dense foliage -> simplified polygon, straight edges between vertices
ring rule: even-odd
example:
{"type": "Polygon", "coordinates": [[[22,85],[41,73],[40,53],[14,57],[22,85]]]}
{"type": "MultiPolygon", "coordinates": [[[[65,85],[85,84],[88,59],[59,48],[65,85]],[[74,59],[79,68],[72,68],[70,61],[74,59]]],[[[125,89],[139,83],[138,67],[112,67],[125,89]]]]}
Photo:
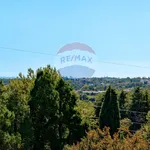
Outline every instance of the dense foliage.
{"type": "Polygon", "coordinates": [[[113,78],[102,78],[80,79],[74,79],[62,78],[58,72],[53,67],[48,66],[43,68],[39,68],[35,73],[32,69],[28,70],[27,76],[25,76],[20,73],[17,78],[7,79],[0,81],[0,150],[15,150],[19,149],[24,150],[58,150],[69,149],[74,150],[87,149],[94,150],[101,149],[99,150],[112,149],[139,149],[144,150],[149,149],[150,131],[150,96],[149,83],[145,82],[141,84],[141,78],[132,78],[134,79],[127,78],[123,79],[113,78]],[[105,90],[99,93],[98,90],[105,90]],[[109,131],[106,127],[110,127],[109,131]]]}
{"type": "Polygon", "coordinates": [[[137,87],[137,86],[150,89],[150,78],[139,78],[141,77],[133,78],[128,78],[130,77],[124,78],[103,77],[99,78],[92,77],[94,78],[85,78],[75,79],[65,78],[65,80],[70,81],[73,86],[76,90],[95,91],[95,90],[100,91],[106,90],[110,85],[116,89],[120,89],[124,88],[127,89],[131,89],[137,87]]]}
{"type": "Polygon", "coordinates": [[[18,78],[10,80],[8,85],[4,85],[1,81],[0,84],[0,145],[0,149],[5,150],[28,149],[38,149],[42,150],[47,149],[55,150],[59,149],[59,150],[63,149],[65,144],[71,144],[75,143],[81,139],[85,134],[85,124],[82,123],[81,114],[75,109],[77,106],[76,102],[79,99],[78,96],[69,83],[65,82],[63,78],[59,74],[57,71],[49,66],[43,68],[39,68],[36,73],[31,69],[29,69],[27,77],[23,76],[20,72],[18,78]]]}
{"type": "Polygon", "coordinates": [[[150,141],[145,141],[142,135],[138,134],[132,135],[128,130],[122,129],[120,129],[112,138],[110,135],[109,130],[108,128],[104,128],[103,130],[98,129],[96,130],[92,130],[88,133],[86,138],[83,138],[81,142],[76,145],[74,145],[71,147],[66,148],[66,149],[71,150],[149,150],[150,148],[150,141]],[[122,134],[123,132],[127,134],[122,134]]]}
{"type": "Polygon", "coordinates": [[[110,87],[109,87],[106,92],[102,106],[101,113],[100,111],[99,124],[101,129],[103,129],[105,127],[110,127],[110,134],[113,135],[116,131],[117,133],[117,130],[120,126],[120,114],[118,101],[116,92],[115,91],[115,90],[110,87]]]}
{"type": "MultiPolygon", "coordinates": [[[[137,87],[137,86],[150,89],[150,78],[144,78],[146,77],[140,78],[142,77],[132,78],[128,78],[130,77],[124,78],[107,77],[95,78],[96,77],[90,78],[79,78],[73,79],[75,78],[69,78],[65,77],[64,79],[65,81],[69,81],[72,85],[75,90],[87,90],[89,91],[102,90],[102,91],[107,89],[109,86],[110,85],[116,89],[123,89],[121,88],[129,89],[137,87]]],[[[0,78],[5,82],[3,83],[8,84],[9,82],[9,78],[0,78]]]]}

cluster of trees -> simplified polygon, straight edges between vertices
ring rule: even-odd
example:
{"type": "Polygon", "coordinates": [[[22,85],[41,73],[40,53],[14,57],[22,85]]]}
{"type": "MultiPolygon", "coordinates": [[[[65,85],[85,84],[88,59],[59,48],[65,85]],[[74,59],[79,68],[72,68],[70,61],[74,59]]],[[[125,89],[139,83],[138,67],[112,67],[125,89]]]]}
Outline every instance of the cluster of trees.
{"type": "MultiPolygon", "coordinates": [[[[92,91],[105,91],[109,86],[110,85],[114,87],[115,89],[119,89],[124,88],[130,89],[134,88],[138,86],[145,88],[150,89],[150,78],[144,78],[139,77],[135,78],[128,78],[130,77],[124,78],[103,77],[99,78],[76,78],[78,79],[64,77],[65,82],[66,81],[69,81],[75,90],[92,91]]],[[[3,80],[4,84],[9,84],[9,78],[0,78],[3,80]]]]}
{"type": "Polygon", "coordinates": [[[109,131],[109,128],[104,128],[103,130],[99,129],[89,131],[86,138],[83,138],[81,142],[77,144],[70,147],[66,147],[66,149],[73,150],[149,150],[150,148],[150,141],[148,140],[146,141],[141,134],[137,133],[133,135],[127,130],[125,129],[119,129],[119,130],[117,133],[116,132],[112,138],[109,131]]]}
{"type": "Polygon", "coordinates": [[[129,89],[134,88],[138,86],[145,88],[146,88],[150,89],[150,85],[148,81],[150,81],[150,78],[139,78],[141,77],[133,78],[128,78],[130,77],[124,78],[113,78],[107,77],[103,77],[101,78],[85,78],[75,79],[65,78],[66,81],[70,81],[70,82],[76,91],[77,90],[83,90],[87,91],[87,90],[91,91],[95,90],[100,91],[106,90],[109,86],[110,85],[114,87],[116,89],[127,88],[129,89]],[[143,81],[143,82],[140,81],[144,80],[143,81]]]}
{"type": "Polygon", "coordinates": [[[1,77],[0,79],[2,80],[4,84],[9,84],[9,79],[11,78],[1,77]]]}
{"type": "Polygon", "coordinates": [[[126,93],[123,89],[122,91],[116,90],[109,86],[105,93],[97,94],[95,104],[94,102],[80,100],[80,96],[76,93],[69,82],[63,79],[57,71],[49,66],[43,68],[40,68],[35,72],[30,68],[26,77],[20,73],[18,77],[9,81],[9,84],[4,84],[1,80],[0,85],[0,150],[14,150],[18,149],[25,150],[59,150],[68,149],[72,150],[89,149],[93,150],[98,149],[119,149],[122,145],[122,149],[133,149],[131,148],[140,149],[149,149],[150,127],[150,109],[149,90],[144,90],[138,87],[132,92],[126,93]],[[128,131],[133,130],[139,132],[130,136],[131,135],[128,131]],[[143,122],[143,125],[137,123],[138,121],[143,122]],[[130,114],[131,111],[134,114],[130,114]]]}
{"type": "Polygon", "coordinates": [[[130,93],[127,93],[122,90],[122,91],[117,93],[113,88],[109,87],[105,93],[97,95],[98,99],[96,103],[95,102],[96,108],[96,114],[99,118],[99,128],[98,128],[94,130],[90,130],[85,138],[82,139],[81,142],[77,143],[70,147],[66,147],[66,149],[73,150],[81,150],[85,149],[96,150],[106,150],[104,149],[113,150],[111,149],[119,150],[123,149],[122,150],[126,149],[128,150],[132,149],[143,150],[149,150],[150,148],[150,119],[149,94],[147,90],[141,90],[139,87],[135,88],[134,92],[130,93]],[[122,111],[120,110],[127,108],[129,108],[128,109],[127,113],[121,113],[122,111]],[[143,120],[144,122],[143,126],[142,124],[138,123],[138,121],[142,121],[140,120],[143,120]],[[129,115],[129,111],[133,113],[138,113],[133,115],[129,115]],[[130,97],[130,103],[127,98],[127,97],[130,97]],[[132,130],[137,131],[133,134],[132,130]]]}
{"type": "Polygon", "coordinates": [[[89,131],[86,137],[82,138],[81,142],[77,142],[79,143],[73,145],[73,146],[68,147],[67,145],[65,148],[67,150],[81,150],[85,149],[96,150],[129,150],[133,149],[138,150],[149,150],[150,148],[150,113],[149,111],[146,117],[147,118],[147,122],[139,131],[132,135],[128,129],[129,125],[130,127],[130,123],[126,126],[127,125],[123,123],[116,133],[112,136],[111,136],[110,132],[110,128],[106,127],[105,127],[102,129],[97,128],[97,129],[89,131]]]}
{"type": "Polygon", "coordinates": [[[82,112],[76,110],[80,110],[77,106],[78,96],[72,88],[69,83],[65,82],[63,78],[59,74],[57,71],[49,66],[43,68],[39,68],[35,74],[33,70],[29,69],[26,77],[20,73],[18,78],[14,79],[11,79],[9,85],[4,85],[3,82],[0,82],[0,150],[14,150],[18,149],[33,150],[41,149],[40,150],[48,149],[55,150],[59,150],[63,149],[64,145],[68,144],[70,145],[79,141],[81,137],[85,136],[86,127],[88,130],[87,121],[83,121],[81,116],[82,112]]]}
{"type": "MultiPolygon", "coordinates": [[[[150,112],[150,91],[146,89],[143,89],[139,87],[136,87],[133,91],[129,92],[127,92],[123,90],[116,90],[117,98],[119,103],[120,119],[124,119],[126,118],[130,119],[133,123],[130,127],[130,131],[131,130],[135,131],[141,128],[142,127],[140,126],[146,122],[146,116],[148,112],[149,110],[150,112]]],[[[96,99],[95,103],[96,107],[95,106],[96,112],[96,116],[99,117],[99,113],[101,109],[103,103],[105,99],[106,94],[104,93],[100,93],[102,94],[98,94],[95,99],[96,99]]],[[[108,103],[107,106],[108,108],[108,103]]]]}

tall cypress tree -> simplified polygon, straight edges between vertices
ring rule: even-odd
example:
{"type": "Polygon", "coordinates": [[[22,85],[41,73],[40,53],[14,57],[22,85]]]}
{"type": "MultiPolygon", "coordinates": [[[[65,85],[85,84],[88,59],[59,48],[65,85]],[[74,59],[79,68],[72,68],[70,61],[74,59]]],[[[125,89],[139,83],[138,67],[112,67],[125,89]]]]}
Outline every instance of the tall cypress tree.
{"type": "Polygon", "coordinates": [[[101,129],[105,127],[105,126],[110,128],[110,132],[111,136],[115,133],[120,126],[120,117],[119,106],[117,98],[117,95],[114,89],[112,89],[109,85],[109,88],[108,88],[104,97],[104,101],[102,105],[102,109],[101,110],[99,119],[100,127],[101,129]]]}

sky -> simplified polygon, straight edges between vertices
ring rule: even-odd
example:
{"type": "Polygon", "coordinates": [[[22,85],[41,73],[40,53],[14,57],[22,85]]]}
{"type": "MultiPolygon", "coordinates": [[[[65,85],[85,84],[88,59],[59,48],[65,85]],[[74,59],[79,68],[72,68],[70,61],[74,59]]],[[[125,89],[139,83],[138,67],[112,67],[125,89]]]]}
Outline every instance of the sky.
{"type": "Polygon", "coordinates": [[[52,66],[55,65],[56,59],[56,55],[60,48],[69,43],[78,42],[83,43],[91,47],[95,51],[97,60],[95,67],[95,74],[92,76],[99,77],[107,76],[112,77],[150,77],[150,1],[148,0],[140,1],[142,0],[126,0],[122,1],[116,0],[77,0],[73,1],[69,0],[13,0],[0,0],[0,50],[1,54],[0,61],[0,76],[5,76],[9,77],[16,76],[21,72],[26,75],[28,67],[35,70],[48,64],[52,66]],[[18,49],[28,51],[45,53],[50,55],[17,51],[11,49],[18,49]],[[125,65],[117,65],[119,64],[128,64],[138,66],[142,67],[133,67],[125,65]]]}

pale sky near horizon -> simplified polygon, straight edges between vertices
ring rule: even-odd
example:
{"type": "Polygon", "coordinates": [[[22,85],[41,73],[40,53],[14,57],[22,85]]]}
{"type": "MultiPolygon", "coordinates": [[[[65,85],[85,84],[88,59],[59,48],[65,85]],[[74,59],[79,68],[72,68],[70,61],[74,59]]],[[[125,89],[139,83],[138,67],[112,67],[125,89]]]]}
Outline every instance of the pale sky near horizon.
{"type": "Polygon", "coordinates": [[[107,76],[114,77],[146,77],[150,76],[150,1],[148,0],[125,0],[127,1],[111,0],[77,0],[73,1],[69,0],[27,0],[0,0],[0,50],[1,54],[0,63],[0,76],[16,76],[20,72],[26,74],[28,68],[36,69],[39,67],[43,67],[49,64],[53,65],[55,61],[55,55],[61,47],[69,43],[78,42],[83,43],[88,45],[96,52],[96,56],[99,62],[96,67],[96,71],[94,76],[99,77],[107,76]],[[4,49],[1,47],[9,48],[13,48],[31,51],[47,53],[52,55],[43,55],[39,54],[15,51],[4,49]],[[127,66],[117,65],[109,63],[107,64],[101,62],[112,62],[122,64],[129,64],[138,66],[149,67],[149,68],[142,68],[127,66]]]}

